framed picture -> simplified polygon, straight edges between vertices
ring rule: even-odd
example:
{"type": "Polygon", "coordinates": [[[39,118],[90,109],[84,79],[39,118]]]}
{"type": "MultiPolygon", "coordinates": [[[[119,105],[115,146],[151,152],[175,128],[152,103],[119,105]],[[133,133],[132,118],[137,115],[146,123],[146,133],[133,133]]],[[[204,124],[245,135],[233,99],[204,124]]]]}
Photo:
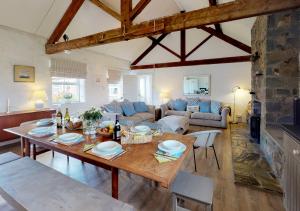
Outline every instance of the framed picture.
{"type": "Polygon", "coordinates": [[[14,82],[35,82],[35,68],[31,66],[15,65],[14,66],[14,82]]]}

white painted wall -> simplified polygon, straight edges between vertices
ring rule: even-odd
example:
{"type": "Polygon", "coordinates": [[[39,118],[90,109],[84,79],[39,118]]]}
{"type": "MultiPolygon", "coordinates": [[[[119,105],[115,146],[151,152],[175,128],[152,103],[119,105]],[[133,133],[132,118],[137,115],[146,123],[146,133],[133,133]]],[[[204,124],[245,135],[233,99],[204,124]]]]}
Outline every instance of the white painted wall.
{"type": "MultiPolygon", "coordinates": [[[[0,108],[0,112],[6,111],[6,101],[8,97],[11,102],[12,110],[17,110],[30,109],[34,107],[34,103],[32,100],[32,91],[36,89],[45,89],[48,95],[49,100],[47,104],[52,108],[51,97],[51,80],[49,72],[49,64],[50,56],[45,54],[44,45],[47,39],[6,27],[0,26],[0,108]],[[36,83],[19,83],[13,82],[13,65],[17,65],[15,64],[34,66],[36,73],[36,83]]],[[[63,54],[57,54],[53,56],[87,63],[88,67],[88,74],[86,82],[86,103],[78,103],[70,105],[65,105],[70,108],[71,112],[79,112],[92,106],[98,106],[108,102],[108,92],[106,78],[108,68],[121,69],[128,69],[129,64],[127,61],[87,50],[79,50],[77,51],[72,51],[71,55],[63,54]],[[95,82],[97,78],[100,78],[100,83],[95,82]]]]}

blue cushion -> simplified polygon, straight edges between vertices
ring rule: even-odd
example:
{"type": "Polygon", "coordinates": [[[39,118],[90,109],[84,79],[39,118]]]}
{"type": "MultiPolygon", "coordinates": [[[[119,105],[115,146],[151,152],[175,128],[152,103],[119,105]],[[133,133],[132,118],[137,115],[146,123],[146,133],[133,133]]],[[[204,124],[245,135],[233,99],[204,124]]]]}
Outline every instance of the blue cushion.
{"type": "Polygon", "coordinates": [[[146,112],[148,112],[148,108],[146,104],[144,103],[146,102],[133,102],[134,108],[137,113],[146,112]]]}
{"type": "Polygon", "coordinates": [[[221,102],[215,101],[211,101],[211,112],[215,114],[220,114],[221,108],[222,107],[221,102]]]}
{"type": "Polygon", "coordinates": [[[200,107],[200,112],[205,113],[210,113],[210,101],[203,101],[199,103],[200,107]]]}
{"type": "Polygon", "coordinates": [[[103,106],[106,111],[110,113],[116,113],[123,114],[123,111],[119,103],[115,101],[111,102],[113,103],[107,104],[103,106]]]}
{"type": "Polygon", "coordinates": [[[186,110],[187,102],[184,100],[180,99],[176,99],[174,102],[173,106],[174,110],[179,111],[184,111],[186,110]]]}
{"type": "Polygon", "coordinates": [[[133,103],[128,101],[125,101],[121,103],[121,106],[125,116],[131,116],[135,114],[136,112],[134,108],[133,103]]]}

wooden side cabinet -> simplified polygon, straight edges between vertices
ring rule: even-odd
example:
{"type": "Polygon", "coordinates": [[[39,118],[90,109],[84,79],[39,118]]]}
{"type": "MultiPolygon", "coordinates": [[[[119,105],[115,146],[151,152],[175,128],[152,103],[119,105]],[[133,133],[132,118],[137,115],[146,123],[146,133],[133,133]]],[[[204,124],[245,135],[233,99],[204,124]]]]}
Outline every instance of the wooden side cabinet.
{"type": "Polygon", "coordinates": [[[295,139],[291,136],[288,133],[284,132],[284,143],[285,155],[284,178],[283,182],[284,180],[285,197],[284,202],[285,200],[285,206],[287,211],[299,211],[300,209],[300,154],[300,142],[295,139]]]}
{"type": "Polygon", "coordinates": [[[51,118],[52,114],[56,112],[55,109],[43,109],[41,110],[35,110],[19,111],[7,113],[0,113],[0,142],[2,142],[10,140],[17,138],[18,137],[14,135],[3,131],[3,129],[20,126],[19,125],[24,122],[45,118],[51,118]]]}

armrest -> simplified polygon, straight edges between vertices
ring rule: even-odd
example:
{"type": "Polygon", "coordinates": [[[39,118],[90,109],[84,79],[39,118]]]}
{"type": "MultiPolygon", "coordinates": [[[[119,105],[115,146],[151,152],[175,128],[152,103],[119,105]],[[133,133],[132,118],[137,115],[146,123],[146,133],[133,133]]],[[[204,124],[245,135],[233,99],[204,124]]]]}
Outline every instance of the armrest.
{"type": "Polygon", "coordinates": [[[155,106],[153,105],[148,105],[148,112],[154,115],[155,117],[155,106]]]}
{"type": "Polygon", "coordinates": [[[227,107],[223,107],[221,111],[221,127],[226,128],[227,128],[227,122],[228,122],[227,118],[230,111],[231,110],[227,107]]]}
{"type": "Polygon", "coordinates": [[[168,105],[167,104],[163,104],[159,107],[161,107],[161,118],[165,117],[166,112],[169,110],[168,105]]]}

